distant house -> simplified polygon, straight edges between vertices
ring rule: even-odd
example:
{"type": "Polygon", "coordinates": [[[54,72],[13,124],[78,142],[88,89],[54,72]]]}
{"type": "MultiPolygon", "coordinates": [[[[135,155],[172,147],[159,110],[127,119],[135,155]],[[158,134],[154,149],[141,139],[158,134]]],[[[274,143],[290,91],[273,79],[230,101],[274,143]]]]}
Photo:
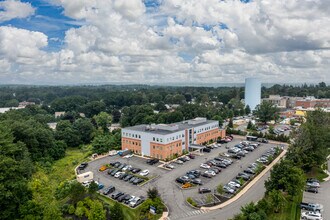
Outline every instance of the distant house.
{"type": "Polygon", "coordinates": [[[57,123],[55,122],[51,122],[53,123],[47,123],[47,124],[49,127],[50,128],[53,130],[55,130],[57,125],[57,123]]]}
{"type": "Polygon", "coordinates": [[[35,105],[35,102],[31,102],[23,101],[24,102],[20,102],[18,107],[20,108],[24,108],[29,105],[35,105]]]}
{"type": "Polygon", "coordinates": [[[55,112],[55,115],[54,113],[55,118],[57,118],[65,115],[66,112],[55,112]]]}
{"type": "Polygon", "coordinates": [[[108,127],[109,131],[111,132],[116,129],[121,129],[121,127],[119,123],[117,124],[110,124],[112,125],[108,127]]]}
{"type": "Polygon", "coordinates": [[[83,118],[85,118],[86,117],[84,113],[79,113],[79,116],[83,118]]]}

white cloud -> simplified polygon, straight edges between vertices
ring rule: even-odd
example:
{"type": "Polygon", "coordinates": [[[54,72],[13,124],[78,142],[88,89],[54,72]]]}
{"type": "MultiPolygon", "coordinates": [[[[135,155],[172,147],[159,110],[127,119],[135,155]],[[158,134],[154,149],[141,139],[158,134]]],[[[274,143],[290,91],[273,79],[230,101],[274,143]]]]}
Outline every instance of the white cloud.
{"type": "Polygon", "coordinates": [[[30,3],[24,3],[18,0],[7,0],[0,2],[0,23],[6,21],[16,18],[25,18],[30,16],[34,14],[35,13],[35,9],[32,7],[30,3]]]}
{"type": "Polygon", "coordinates": [[[236,0],[219,1],[215,0],[202,1],[198,0],[162,0],[160,8],[149,13],[141,0],[122,1],[118,0],[52,0],[53,4],[63,7],[65,15],[81,23],[81,27],[69,29],[65,34],[63,49],[57,52],[47,52],[43,50],[48,44],[45,34],[9,27],[0,27],[0,67],[4,67],[0,75],[0,79],[9,82],[26,82],[27,77],[31,82],[50,83],[134,82],[141,83],[188,82],[243,82],[245,77],[258,76],[265,82],[297,82],[297,79],[308,82],[329,81],[330,53],[330,3],[322,0],[299,1],[295,0],[280,1],[256,0],[246,4],[236,0]],[[13,72],[12,77],[7,72],[13,72]]]}

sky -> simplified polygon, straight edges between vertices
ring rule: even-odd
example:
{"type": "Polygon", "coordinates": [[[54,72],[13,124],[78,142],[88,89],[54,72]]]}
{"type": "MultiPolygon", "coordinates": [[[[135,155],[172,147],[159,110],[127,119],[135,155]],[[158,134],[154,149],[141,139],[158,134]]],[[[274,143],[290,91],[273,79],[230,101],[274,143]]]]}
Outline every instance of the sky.
{"type": "Polygon", "coordinates": [[[263,83],[307,83],[330,82],[330,1],[320,0],[148,0],[0,0],[0,84],[46,84],[51,85],[74,84],[93,84],[130,83],[156,84],[241,83],[248,77],[259,77],[263,83]]]}

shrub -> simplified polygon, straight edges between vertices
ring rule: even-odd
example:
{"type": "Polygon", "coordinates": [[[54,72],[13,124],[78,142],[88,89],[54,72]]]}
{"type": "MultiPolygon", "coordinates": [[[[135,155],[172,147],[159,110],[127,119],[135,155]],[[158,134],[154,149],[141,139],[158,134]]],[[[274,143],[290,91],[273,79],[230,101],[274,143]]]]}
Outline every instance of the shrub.
{"type": "Polygon", "coordinates": [[[190,197],[188,197],[187,200],[188,203],[195,207],[197,207],[197,203],[190,197]]]}

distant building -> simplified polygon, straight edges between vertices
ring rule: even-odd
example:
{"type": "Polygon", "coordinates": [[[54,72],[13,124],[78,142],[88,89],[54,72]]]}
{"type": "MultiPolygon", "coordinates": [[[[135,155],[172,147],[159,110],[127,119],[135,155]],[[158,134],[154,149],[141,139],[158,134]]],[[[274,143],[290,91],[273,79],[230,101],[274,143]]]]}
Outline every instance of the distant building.
{"type": "Polygon", "coordinates": [[[52,123],[47,123],[48,127],[52,129],[53,130],[55,130],[57,125],[57,123],[55,122],[50,122],[52,123]]]}
{"type": "Polygon", "coordinates": [[[145,124],[128,127],[122,129],[122,149],[129,149],[136,153],[161,159],[169,158],[176,154],[181,155],[183,150],[188,150],[196,145],[200,145],[212,140],[215,141],[220,137],[225,137],[225,130],[219,130],[219,122],[214,120],[208,120],[205,118],[196,118],[194,119],[171,124],[159,124],[145,125],[145,124]]]}
{"type": "Polygon", "coordinates": [[[302,99],[297,100],[295,104],[295,107],[301,107],[306,109],[309,108],[321,107],[322,108],[330,108],[330,99],[315,99],[315,97],[311,96],[310,97],[306,97],[302,99]]]}
{"type": "Polygon", "coordinates": [[[35,105],[35,102],[31,102],[23,101],[24,102],[20,102],[18,107],[20,108],[24,108],[29,105],[35,105]]]}
{"type": "Polygon", "coordinates": [[[54,117],[55,115],[55,118],[59,117],[64,116],[66,112],[55,112],[54,117]]]}
{"type": "Polygon", "coordinates": [[[117,129],[121,129],[121,127],[119,123],[113,123],[115,124],[110,124],[112,125],[108,127],[109,131],[112,132],[112,131],[117,129]]]}
{"type": "Polygon", "coordinates": [[[246,78],[245,81],[245,105],[249,105],[249,106],[251,110],[255,110],[256,106],[260,104],[261,100],[261,83],[259,79],[257,78],[246,78]]]}
{"type": "Polygon", "coordinates": [[[267,101],[271,102],[271,103],[279,108],[287,108],[288,104],[288,97],[282,97],[279,95],[269,95],[269,98],[264,98],[263,101],[267,101]]]}

